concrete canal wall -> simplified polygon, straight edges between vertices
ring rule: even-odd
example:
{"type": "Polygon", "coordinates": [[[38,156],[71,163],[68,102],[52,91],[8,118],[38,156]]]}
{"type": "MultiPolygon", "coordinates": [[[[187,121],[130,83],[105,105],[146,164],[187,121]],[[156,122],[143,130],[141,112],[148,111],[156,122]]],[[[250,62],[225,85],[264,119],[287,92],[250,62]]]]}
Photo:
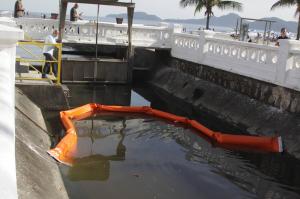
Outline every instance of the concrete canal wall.
{"type": "Polygon", "coordinates": [[[299,147],[300,136],[298,132],[300,131],[300,120],[298,116],[299,110],[299,92],[239,75],[202,65],[171,57],[167,51],[156,52],[151,50],[141,50],[136,52],[135,67],[144,66],[148,66],[150,72],[147,74],[148,80],[154,87],[194,107],[194,110],[199,112],[203,111],[214,115],[220,119],[245,130],[245,133],[263,135],[280,135],[282,136],[288,152],[300,159],[299,147]],[[144,56],[142,58],[137,55],[144,56]]]}
{"type": "Polygon", "coordinates": [[[20,89],[16,88],[15,94],[16,94],[15,114],[16,128],[15,144],[16,154],[15,153],[16,161],[16,171],[17,177],[18,197],[22,199],[59,198],[63,199],[68,197],[67,193],[65,189],[57,163],[45,152],[50,148],[51,144],[50,138],[52,134],[48,129],[43,116],[41,109],[30,100],[20,89]]]}
{"type": "MultiPolygon", "coordinates": [[[[0,160],[2,164],[0,166],[0,198],[10,199],[11,198],[31,199],[50,198],[68,198],[56,162],[49,157],[46,152],[50,147],[52,143],[50,139],[53,135],[47,126],[44,119],[40,108],[27,97],[22,91],[15,87],[15,73],[16,51],[17,41],[24,39],[24,34],[22,30],[6,26],[0,22],[0,56],[1,60],[0,65],[0,98],[0,160]]],[[[38,103],[46,108],[50,106],[55,107],[65,102],[64,97],[63,91],[59,92],[58,86],[44,87],[48,85],[33,86],[34,82],[22,87],[28,95],[38,103]]]]}
{"type": "Polygon", "coordinates": [[[53,111],[58,110],[62,110],[68,108],[68,103],[63,89],[62,86],[58,85],[44,84],[37,84],[39,83],[29,84],[24,83],[22,84],[16,84],[16,87],[20,89],[30,100],[42,109],[45,110],[49,110],[53,111]]]}
{"type": "Polygon", "coordinates": [[[293,113],[300,113],[300,92],[270,83],[223,70],[206,65],[196,63],[172,57],[167,50],[161,50],[157,51],[141,49],[136,49],[135,55],[135,69],[143,68],[147,67],[150,72],[142,74],[138,74],[133,78],[140,79],[141,77],[151,79],[156,72],[166,67],[172,68],[192,76],[194,80],[198,79],[205,80],[229,90],[235,91],[266,104],[273,106],[281,110],[293,113]]]}

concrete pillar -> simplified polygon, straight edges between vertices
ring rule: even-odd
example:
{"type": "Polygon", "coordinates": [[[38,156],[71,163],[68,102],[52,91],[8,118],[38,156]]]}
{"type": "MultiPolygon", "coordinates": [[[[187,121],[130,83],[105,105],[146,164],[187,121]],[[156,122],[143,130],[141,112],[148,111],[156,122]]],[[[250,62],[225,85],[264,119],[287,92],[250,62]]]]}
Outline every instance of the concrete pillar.
{"type": "Polygon", "coordinates": [[[18,40],[24,39],[24,34],[22,30],[10,27],[4,25],[0,25],[0,93],[0,159],[0,198],[8,199],[13,198],[13,199],[17,198],[16,170],[15,161],[15,110],[15,70],[16,48],[16,44],[18,40]]]}
{"type": "Polygon", "coordinates": [[[204,56],[208,51],[208,45],[206,43],[206,38],[213,38],[215,34],[215,32],[213,31],[207,30],[203,30],[205,31],[201,31],[199,35],[199,40],[200,48],[197,58],[197,63],[198,63],[202,64],[204,60],[204,56]]]}
{"type": "Polygon", "coordinates": [[[289,64],[291,64],[291,59],[289,55],[290,46],[290,40],[279,40],[279,45],[280,43],[279,49],[279,53],[277,66],[276,71],[276,77],[275,82],[276,82],[280,85],[285,85],[286,75],[287,68],[289,67],[289,64]]]}
{"type": "Polygon", "coordinates": [[[59,8],[60,10],[59,21],[60,19],[59,24],[59,32],[58,41],[62,42],[63,35],[64,31],[66,16],[67,6],[68,3],[66,1],[62,0],[60,0],[60,5],[59,3],[60,8],[59,8]]]}
{"type": "Polygon", "coordinates": [[[134,60],[133,57],[134,54],[132,46],[132,29],[133,19],[134,11],[134,7],[127,7],[128,23],[128,51],[127,55],[128,59],[128,83],[132,82],[132,76],[133,60],[134,60]]]}

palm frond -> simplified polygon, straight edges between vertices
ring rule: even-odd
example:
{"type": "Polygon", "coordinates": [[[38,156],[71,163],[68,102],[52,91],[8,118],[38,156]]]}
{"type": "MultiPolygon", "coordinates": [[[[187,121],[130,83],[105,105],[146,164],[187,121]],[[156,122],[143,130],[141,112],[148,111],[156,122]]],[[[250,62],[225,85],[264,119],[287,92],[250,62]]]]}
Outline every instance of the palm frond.
{"type": "Polygon", "coordinates": [[[181,0],[180,2],[180,6],[184,7],[197,5],[198,4],[204,1],[198,0],[181,0]]]}
{"type": "Polygon", "coordinates": [[[207,7],[203,4],[197,4],[194,12],[194,14],[195,16],[197,12],[201,12],[201,10],[205,7],[207,7]]]}
{"type": "Polygon", "coordinates": [[[280,0],[278,1],[272,5],[271,10],[273,10],[280,7],[289,7],[293,6],[297,4],[297,0],[280,0]]]}
{"type": "Polygon", "coordinates": [[[219,1],[216,5],[219,9],[223,10],[227,9],[231,9],[239,11],[243,10],[242,9],[242,4],[238,2],[234,1],[219,1]]]}

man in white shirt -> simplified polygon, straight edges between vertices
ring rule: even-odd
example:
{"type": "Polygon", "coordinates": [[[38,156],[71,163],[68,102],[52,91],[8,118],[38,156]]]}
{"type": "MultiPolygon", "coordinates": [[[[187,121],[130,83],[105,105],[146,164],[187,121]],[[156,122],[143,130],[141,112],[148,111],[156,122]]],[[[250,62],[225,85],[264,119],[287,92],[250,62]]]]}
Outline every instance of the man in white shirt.
{"type": "MultiPolygon", "coordinates": [[[[53,56],[54,51],[55,47],[56,46],[50,45],[45,45],[43,49],[43,53],[45,57],[46,61],[44,68],[43,69],[42,74],[42,78],[45,78],[47,73],[48,75],[50,71],[50,68],[51,64],[53,64],[53,70],[52,70],[56,77],[57,73],[57,65],[56,63],[52,63],[46,62],[48,61],[53,61],[55,60],[53,56]]],[[[54,30],[51,35],[48,35],[45,39],[45,44],[56,44],[56,42],[58,34],[58,30],[54,30]]]]}

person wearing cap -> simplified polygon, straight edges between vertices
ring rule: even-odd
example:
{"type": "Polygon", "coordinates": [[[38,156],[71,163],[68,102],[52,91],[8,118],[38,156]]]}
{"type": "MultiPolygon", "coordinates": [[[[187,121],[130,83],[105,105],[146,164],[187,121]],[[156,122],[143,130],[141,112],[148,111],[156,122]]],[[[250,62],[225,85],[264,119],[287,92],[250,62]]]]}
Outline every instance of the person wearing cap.
{"type": "Polygon", "coordinates": [[[43,54],[45,57],[46,62],[43,68],[42,73],[42,78],[45,78],[47,73],[48,75],[50,71],[50,68],[51,64],[53,64],[53,72],[56,77],[57,73],[57,65],[56,63],[50,63],[51,61],[55,61],[55,59],[53,56],[55,48],[55,46],[51,45],[46,45],[49,44],[56,44],[56,40],[59,32],[55,29],[56,30],[53,30],[52,34],[47,36],[45,39],[45,44],[46,44],[43,49],[43,54]]]}
{"type": "Polygon", "coordinates": [[[79,6],[78,5],[76,2],[70,11],[70,21],[77,21],[79,18],[81,21],[81,14],[82,13],[78,14],[77,10],[79,6]]]}

